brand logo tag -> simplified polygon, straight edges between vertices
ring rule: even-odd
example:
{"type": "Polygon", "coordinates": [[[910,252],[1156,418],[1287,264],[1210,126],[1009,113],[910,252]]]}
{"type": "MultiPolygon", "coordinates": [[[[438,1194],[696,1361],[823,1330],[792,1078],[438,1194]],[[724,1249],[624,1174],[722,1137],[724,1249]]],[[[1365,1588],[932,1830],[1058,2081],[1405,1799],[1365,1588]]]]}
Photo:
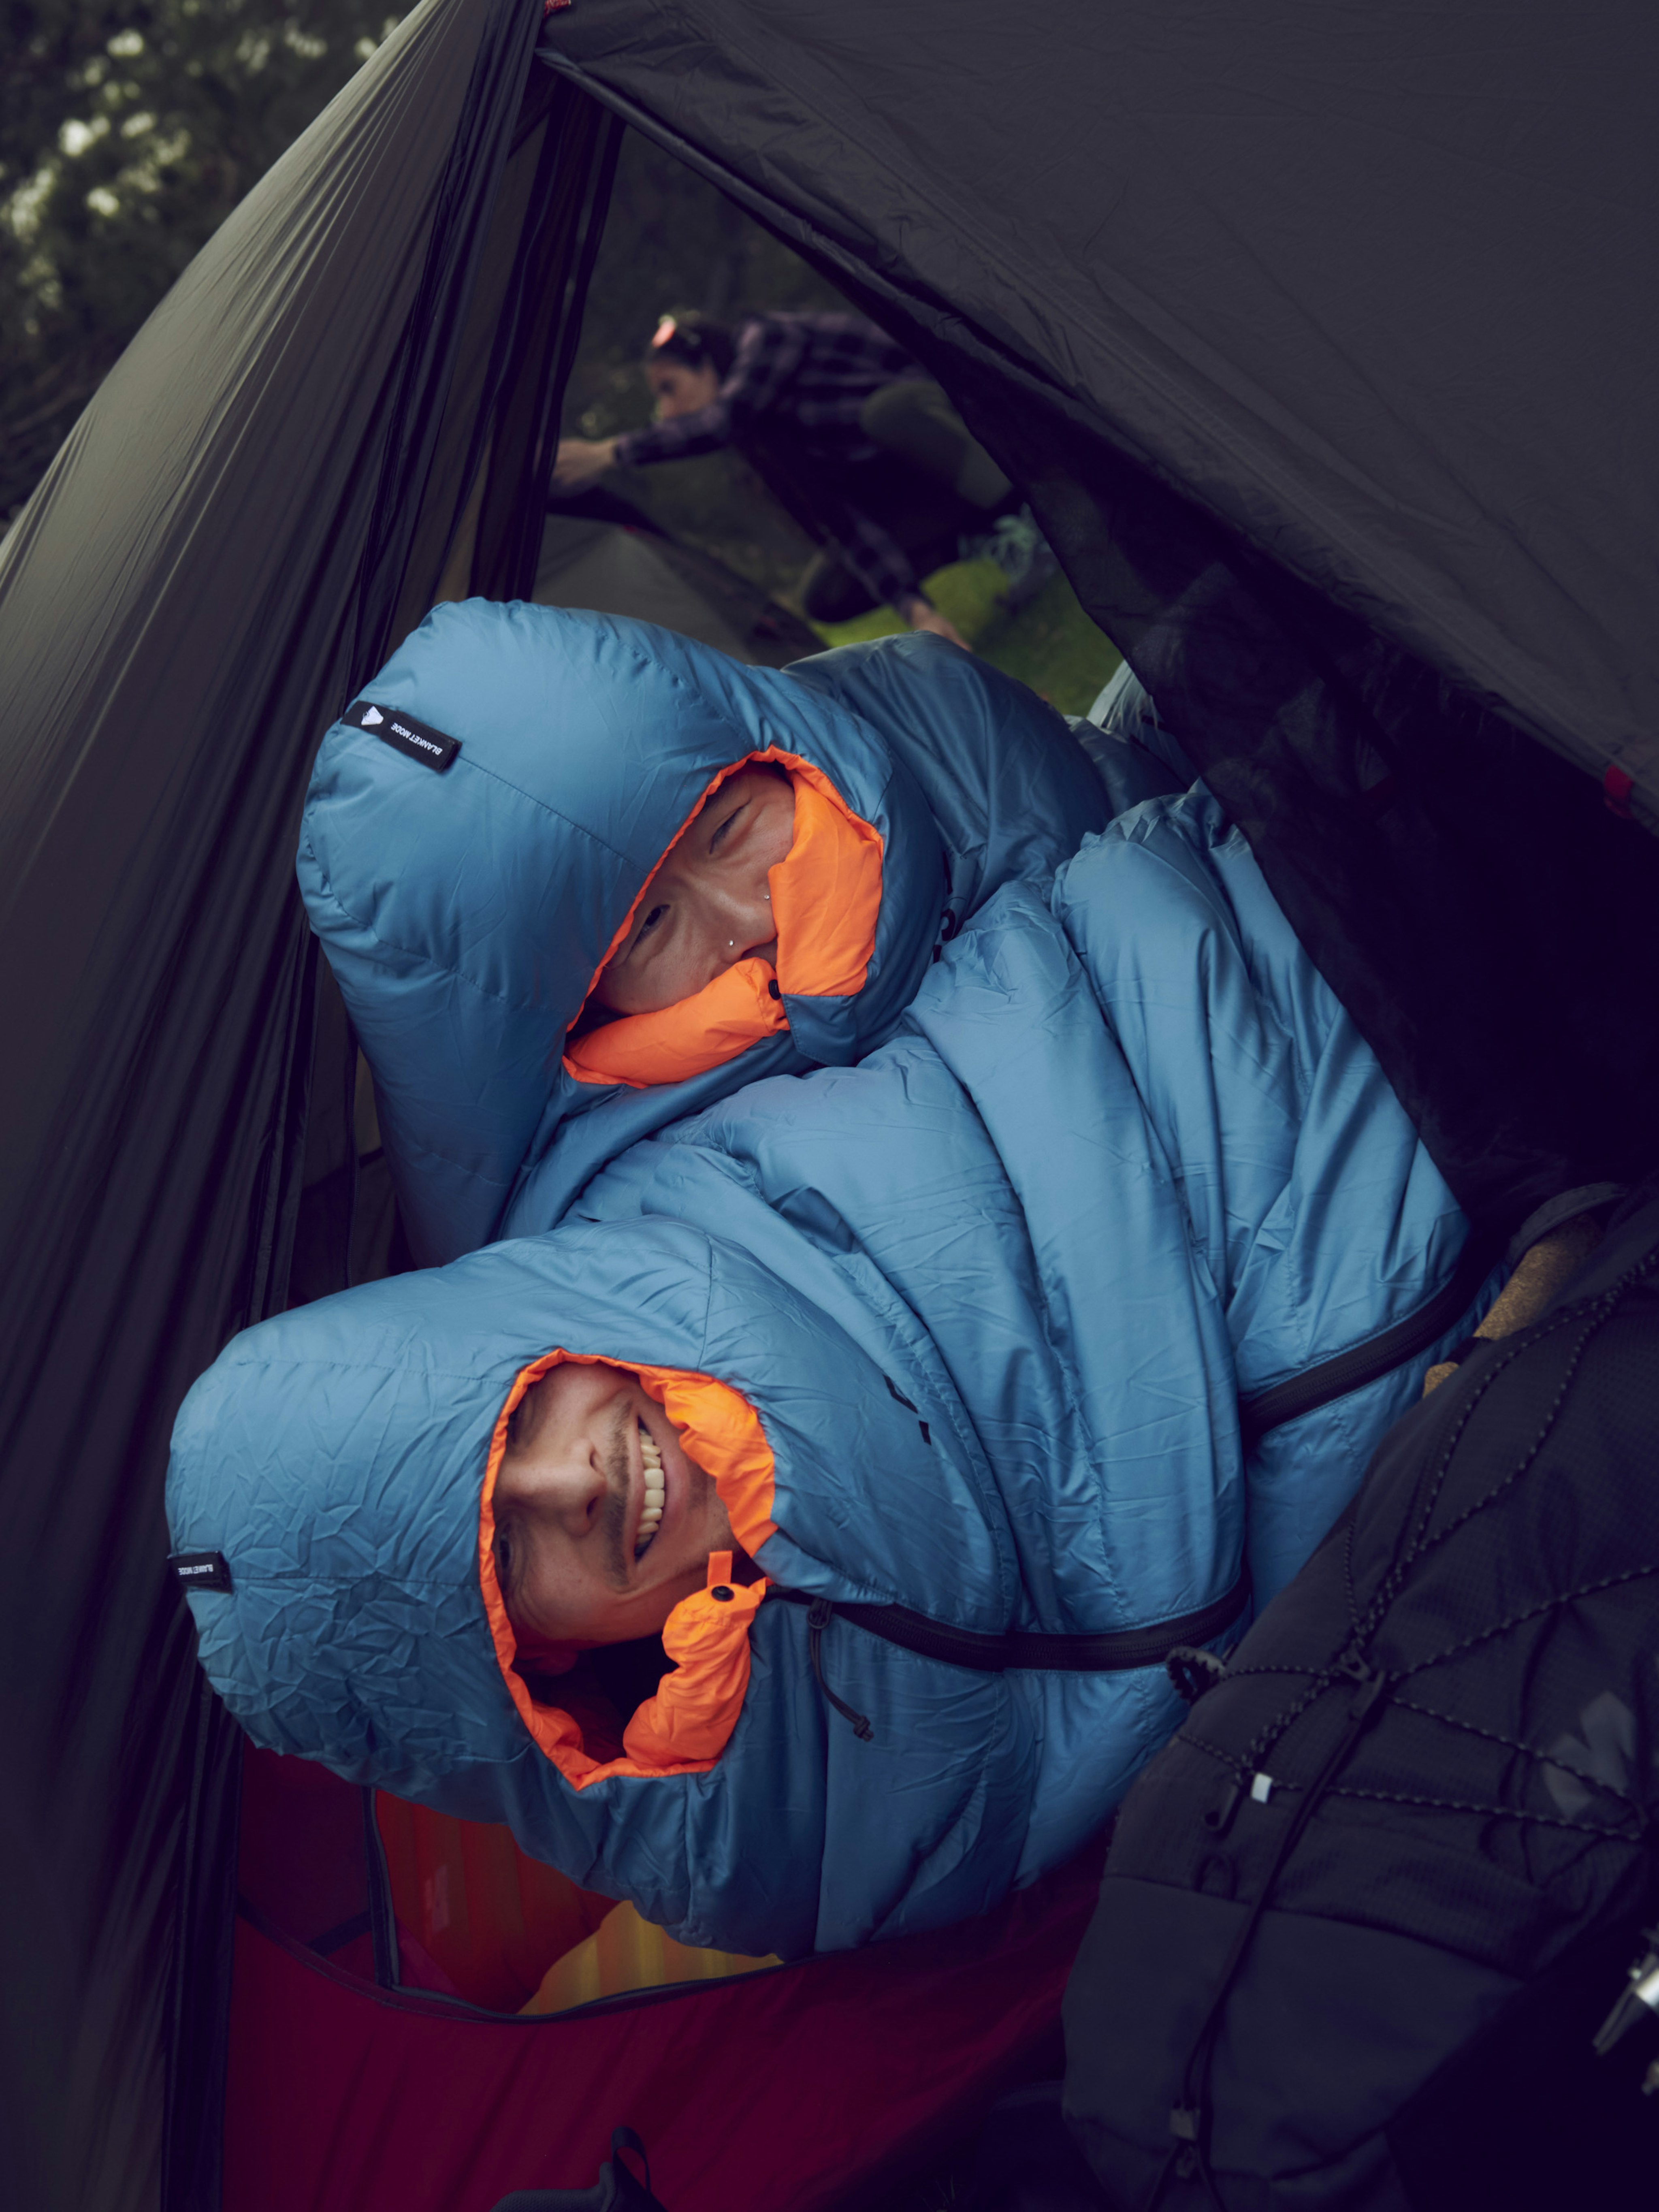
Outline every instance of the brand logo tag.
{"type": "Polygon", "coordinates": [[[180,1585],[187,1589],[203,1589],[228,1593],[233,1589],[229,1568],[223,1555],[216,1552],[198,1552],[171,1555],[170,1561],[180,1585]]]}
{"type": "Polygon", "coordinates": [[[349,726],[368,732],[390,745],[440,774],[447,769],[461,749],[459,741],[400,709],[374,704],[361,699],[348,708],[342,719],[349,726]]]}

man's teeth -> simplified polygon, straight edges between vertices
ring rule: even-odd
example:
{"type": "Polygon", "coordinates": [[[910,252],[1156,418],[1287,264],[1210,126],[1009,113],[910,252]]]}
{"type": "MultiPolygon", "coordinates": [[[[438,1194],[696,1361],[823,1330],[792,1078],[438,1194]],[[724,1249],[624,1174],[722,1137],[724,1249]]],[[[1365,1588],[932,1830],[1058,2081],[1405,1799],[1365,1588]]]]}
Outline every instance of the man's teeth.
{"type": "Polygon", "coordinates": [[[644,1486],[644,1502],[636,1534],[635,1558],[641,1556],[657,1532],[662,1517],[665,1494],[662,1459],[659,1447],[642,1422],[639,1425],[644,1486]]]}

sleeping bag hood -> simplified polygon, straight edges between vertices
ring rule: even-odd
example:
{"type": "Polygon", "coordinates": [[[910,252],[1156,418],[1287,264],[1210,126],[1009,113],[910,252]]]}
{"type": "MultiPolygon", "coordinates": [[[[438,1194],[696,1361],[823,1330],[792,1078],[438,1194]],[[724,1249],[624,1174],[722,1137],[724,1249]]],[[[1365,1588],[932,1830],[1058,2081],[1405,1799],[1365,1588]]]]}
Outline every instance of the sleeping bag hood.
{"type": "MultiPolygon", "coordinates": [[[[907,1606],[962,1630],[1122,1624],[1095,1565],[1058,1537],[1048,1588],[1027,1587],[1000,1489],[935,1363],[870,1354],[828,1316],[738,1249],[672,1222],[569,1226],[344,1293],[271,1320],[237,1337],[191,1393],[176,1425],[167,1504],[175,1553],[222,1561],[206,1583],[186,1583],[203,1665],[219,1695],[258,1742],[465,1818],[508,1823],[526,1850],[696,1944],[799,1955],[981,1911],[1022,1877],[1041,1759],[1033,1678],[969,1673],[837,1622],[822,1638],[824,1680],[873,1724],[862,1741],[818,1686],[807,1608],[776,1591],[907,1606]],[[512,1404],[555,1349],[635,1368],[718,1485],[738,1539],[771,1581],[732,1588],[726,1554],[714,1553],[708,1589],[677,1607],[663,1638],[677,1670],[634,1712],[599,1723],[557,1702],[581,1670],[533,1692],[514,1670],[513,1638],[495,1590],[487,1497],[512,1404]]],[[[1091,1753],[1098,1818],[1173,1723],[1162,1678],[1091,1753]]]]}
{"type": "MultiPolygon", "coordinates": [[[[413,1248],[421,1259],[446,1260],[488,1241],[529,1158],[568,1197],[624,1146],[759,1076],[854,1062],[890,1035],[940,942],[1006,881],[1048,874],[1109,811],[1103,789],[1063,720],[1023,686],[926,635],[841,649],[779,672],[745,666],[678,635],[618,618],[477,600],[437,607],[325,738],[313,775],[298,855],[301,887],[374,1073],[383,1134],[413,1248]],[[724,775],[751,759],[779,765],[796,788],[796,843],[781,872],[778,965],[747,959],[680,1007],[668,1056],[586,1066],[567,1036],[655,867],[724,775]]],[[[595,1033],[614,1052],[619,1024],[595,1033]]]]}

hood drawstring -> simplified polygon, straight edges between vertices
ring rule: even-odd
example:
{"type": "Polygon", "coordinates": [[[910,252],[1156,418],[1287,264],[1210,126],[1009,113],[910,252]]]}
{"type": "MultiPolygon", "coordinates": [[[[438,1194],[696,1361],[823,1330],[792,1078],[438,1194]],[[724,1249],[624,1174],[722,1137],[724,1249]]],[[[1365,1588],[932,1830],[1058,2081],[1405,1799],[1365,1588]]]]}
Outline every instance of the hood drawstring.
{"type": "Polygon", "coordinates": [[[960,908],[953,902],[946,905],[942,913],[940,922],[932,951],[932,959],[935,963],[940,959],[945,945],[950,942],[959,933],[964,917],[960,908]]]}
{"type": "Polygon", "coordinates": [[[871,1741],[874,1734],[871,1722],[836,1696],[830,1687],[824,1675],[822,1656],[822,1634],[836,1613],[832,1601],[822,1597],[812,1599],[807,1613],[810,1661],[821,1692],[827,1703],[850,1723],[856,1737],[862,1741],[871,1741]]]}

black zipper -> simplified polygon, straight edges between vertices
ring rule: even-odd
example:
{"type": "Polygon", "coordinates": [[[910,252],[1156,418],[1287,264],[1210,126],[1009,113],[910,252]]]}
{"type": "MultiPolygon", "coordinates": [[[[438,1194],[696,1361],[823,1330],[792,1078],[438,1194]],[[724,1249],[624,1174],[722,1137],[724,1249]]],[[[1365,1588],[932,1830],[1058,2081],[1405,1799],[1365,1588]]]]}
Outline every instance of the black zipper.
{"type": "Polygon", "coordinates": [[[769,1595],[817,1609],[819,1633],[830,1615],[918,1655],[981,1673],[1030,1670],[1100,1673],[1127,1671],[1162,1665],[1173,1646],[1208,1642],[1232,1624],[1245,1608],[1251,1593],[1247,1568],[1222,1597],[1192,1613],[1147,1626],[1097,1633],[1062,1634],[1020,1632],[976,1632],[943,1623],[902,1606],[830,1601],[772,1585],[769,1595]]]}
{"type": "MultiPolygon", "coordinates": [[[[831,1694],[824,1680],[821,1648],[823,1632],[833,1617],[921,1656],[982,1674],[1021,1670],[1109,1673],[1163,1666],[1176,1646],[1206,1644],[1233,1624],[1245,1609],[1252,1592],[1247,1567],[1222,1597],[1192,1613],[1139,1628],[1093,1634],[976,1632],[943,1623],[902,1606],[833,1601],[772,1585],[772,1596],[811,1608],[812,1666],[825,1695],[867,1741],[871,1724],[831,1694]]],[[[1486,1237],[1471,1237],[1449,1281],[1415,1313],[1378,1335],[1240,1403],[1241,1431],[1247,1450],[1267,1432],[1368,1384],[1429,1347],[1468,1306],[1497,1261],[1499,1247],[1486,1237]]]]}
{"type": "Polygon", "coordinates": [[[1502,1243],[1472,1234],[1449,1279],[1423,1307],[1378,1335],[1240,1402],[1241,1432],[1245,1449],[1250,1449],[1266,1433],[1360,1389],[1404,1364],[1432,1345],[1469,1306],[1501,1254],[1502,1243]]]}
{"type": "MultiPolygon", "coordinates": [[[[1246,1569],[1223,1597],[1187,1615],[1143,1627],[1096,1634],[975,1632],[939,1622],[903,1606],[830,1601],[772,1585],[772,1596],[815,1608],[814,1662],[821,1681],[820,1636],[830,1616],[921,1656],[981,1673],[1026,1670],[1109,1673],[1162,1665],[1175,1645],[1203,1645],[1234,1623],[1249,1600],[1250,1583],[1246,1569]]],[[[1240,1403],[1241,1431],[1247,1450],[1267,1432],[1365,1386],[1430,1346],[1469,1305],[1498,1259],[1499,1246],[1488,1237],[1471,1237],[1449,1279],[1418,1311],[1376,1336],[1240,1403]]]]}

